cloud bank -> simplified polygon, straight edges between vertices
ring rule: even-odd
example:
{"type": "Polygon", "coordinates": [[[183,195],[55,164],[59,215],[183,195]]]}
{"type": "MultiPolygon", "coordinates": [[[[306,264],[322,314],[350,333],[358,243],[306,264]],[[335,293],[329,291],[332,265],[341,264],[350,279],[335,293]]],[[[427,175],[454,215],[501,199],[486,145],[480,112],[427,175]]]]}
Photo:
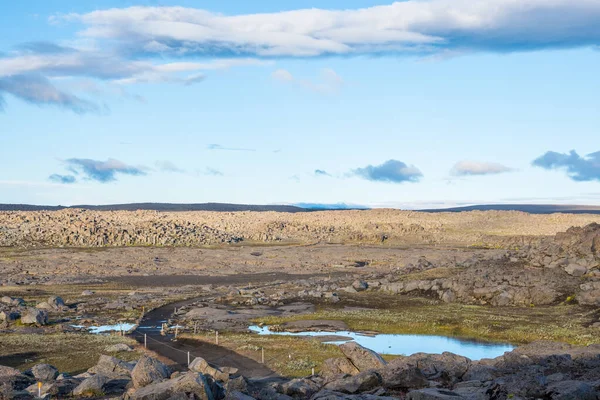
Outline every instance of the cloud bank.
{"type": "MultiPolygon", "coordinates": [[[[95,93],[101,92],[97,84],[86,80],[92,79],[111,86],[114,91],[126,93],[124,88],[129,85],[139,84],[160,83],[178,84],[188,86],[202,81],[206,78],[205,71],[223,70],[240,66],[268,65],[270,62],[247,58],[217,59],[200,62],[185,62],[181,61],[167,62],[151,59],[131,59],[112,48],[77,49],[42,42],[23,45],[15,52],[0,57],[0,109],[2,109],[2,94],[9,94],[33,104],[42,105],[55,105],[79,113],[98,112],[100,106],[56,87],[57,82],[65,83],[65,78],[71,80],[76,79],[85,80],[79,84],[70,83],[71,88],[86,85],[88,89],[93,86],[95,93]]],[[[80,91],[87,91],[82,86],[80,91]]],[[[128,97],[140,98],[129,95],[128,97]]]]}
{"type": "Polygon", "coordinates": [[[591,181],[600,181],[600,151],[588,155],[583,157],[579,155],[576,151],[573,150],[568,153],[561,153],[550,151],[539,157],[532,162],[532,165],[548,170],[561,170],[565,171],[568,177],[573,180],[578,182],[591,181]]]}
{"type": "Polygon", "coordinates": [[[472,51],[512,51],[597,45],[600,40],[600,3],[593,0],[413,0],[366,8],[342,10],[306,9],[269,13],[233,15],[222,15],[201,9],[180,7],[143,7],[116,8],[81,14],[71,14],[53,17],[53,21],[75,21],[86,25],[80,35],[89,38],[117,41],[123,49],[136,54],[226,56],[285,57],[313,57],[327,55],[355,55],[418,52],[433,52],[458,49],[472,51]]]}
{"type": "Polygon", "coordinates": [[[469,161],[460,161],[454,165],[450,172],[454,176],[474,176],[495,175],[499,174],[513,171],[513,169],[498,163],[485,162],[469,161]]]}
{"type": "Polygon", "coordinates": [[[371,165],[353,170],[350,174],[370,181],[379,182],[395,183],[412,182],[417,182],[421,179],[423,175],[419,169],[414,166],[409,166],[403,162],[391,159],[380,165],[375,166],[371,165]]]}

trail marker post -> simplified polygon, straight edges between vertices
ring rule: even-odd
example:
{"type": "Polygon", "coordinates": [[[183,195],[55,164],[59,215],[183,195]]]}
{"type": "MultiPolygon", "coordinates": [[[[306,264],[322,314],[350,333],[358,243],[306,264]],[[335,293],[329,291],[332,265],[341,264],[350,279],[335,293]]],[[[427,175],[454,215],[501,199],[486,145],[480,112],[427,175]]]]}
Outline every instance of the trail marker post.
{"type": "Polygon", "coordinates": [[[147,334],[144,334],[144,347],[147,348],[147,334]]]}

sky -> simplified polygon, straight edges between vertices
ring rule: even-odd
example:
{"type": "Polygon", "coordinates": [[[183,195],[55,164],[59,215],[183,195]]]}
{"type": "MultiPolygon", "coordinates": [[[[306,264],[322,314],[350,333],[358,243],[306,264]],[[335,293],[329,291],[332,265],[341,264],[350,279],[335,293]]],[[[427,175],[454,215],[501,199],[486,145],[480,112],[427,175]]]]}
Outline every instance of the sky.
{"type": "Polygon", "coordinates": [[[343,204],[368,207],[433,208],[470,204],[521,203],[600,205],[600,0],[418,0],[395,2],[368,0],[277,1],[117,0],[32,0],[5,3],[0,14],[0,202],[54,205],[130,203],[135,202],[282,204],[343,204]]]}

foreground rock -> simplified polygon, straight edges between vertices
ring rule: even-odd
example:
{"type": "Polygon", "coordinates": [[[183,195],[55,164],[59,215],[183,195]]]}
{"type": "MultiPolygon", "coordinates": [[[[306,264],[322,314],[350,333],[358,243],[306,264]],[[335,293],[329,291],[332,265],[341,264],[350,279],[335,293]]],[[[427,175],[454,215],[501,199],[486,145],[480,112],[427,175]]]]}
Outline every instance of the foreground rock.
{"type": "Polygon", "coordinates": [[[360,345],[355,342],[350,342],[340,345],[339,347],[342,352],[347,358],[356,368],[359,371],[368,371],[366,370],[381,368],[387,364],[385,360],[377,353],[360,345]]]}
{"type": "MultiPolygon", "coordinates": [[[[420,353],[395,359],[389,363],[384,362],[367,350],[358,346],[346,346],[344,360],[355,368],[351,374],[342,373],[288,380],[249,380],[233,374],[233,369],[213,366],[201,358],[194,359],[190,371],[171,374],[169,368],[156,359],[145,356],[140,359],[135,366],[113,357],[102,356],[97,365],[78,377],[56,376],[57,372],[52,366],[40,364],[23,373],[12,368],[0,366],[0,385],[4,397],[11,399],[30,399],[37,394],[37,380],[45,379],[41,394],[55,398],[120,398],[134,400],[163,400],[192,399],[215,400],[282,400],[301,399],[324,400],[370,400],[401,399],[424,400],[496,400],[519,399],[568,400],[598,400],[600,395],[600,345],[577,347],[561,343],[537,342],[516,349],[497,358],[474,361],[451,353],[435,354],[420,353]],[[362,371],[353,366],[360,358],[362,371]]],[[[339,370],[349,366],[336,359],[330,359],[324,365],[339,370]]]]}
{"type": "Polygon", "coordinates": [[[165,380],[169,378],[171,374],[171,370],[164,364],[158,360],[144,355],[138,362],[131,372],[131,376],[133,381],[133,385],[137,388],[139,388],[165,380]]]}

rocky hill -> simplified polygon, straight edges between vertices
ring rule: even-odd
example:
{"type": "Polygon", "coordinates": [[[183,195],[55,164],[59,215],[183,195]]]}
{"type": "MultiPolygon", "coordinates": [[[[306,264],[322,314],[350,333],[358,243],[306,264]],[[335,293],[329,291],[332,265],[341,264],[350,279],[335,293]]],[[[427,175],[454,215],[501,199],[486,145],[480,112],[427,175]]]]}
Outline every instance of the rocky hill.
{"type": "Polygon", "coordinates": [[[381,243],[393,245],[412,245],[416,244],[437,245],[512,247],[530,245],[573,226],[580,227],[600,220],[600,216],[584,214],[564,214],[536,215],[513,211],[478,211],[459,213],[427,213],[386,209],[370,210],[329,211],[305,213],[251,212],[176,212],[138,211],[101,211],[77,209],[67,209],[56,211],[0,211],[0,247],[53,247],[138,246],[199,246],[242,242],[251,243],[381,243]]]}

